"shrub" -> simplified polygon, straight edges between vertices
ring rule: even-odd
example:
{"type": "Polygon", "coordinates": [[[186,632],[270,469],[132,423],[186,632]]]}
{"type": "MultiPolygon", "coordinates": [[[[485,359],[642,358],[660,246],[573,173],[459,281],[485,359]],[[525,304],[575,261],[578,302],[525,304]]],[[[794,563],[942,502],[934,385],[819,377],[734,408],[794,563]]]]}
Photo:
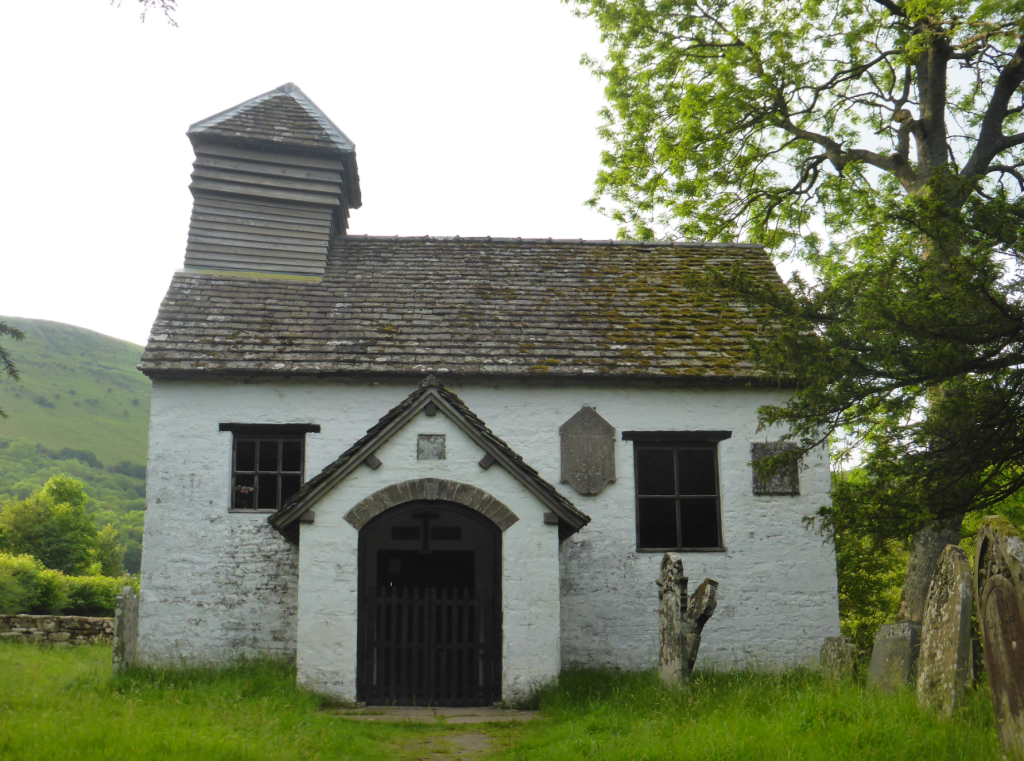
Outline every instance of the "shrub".
{"type": "Polygon", "coordinates": [[[67,603],[63,574],[46,568],[39,560],[27,554],[15,555],[0,552],[0,587],[4,588],[0,596],[0,612],[9,614],[26,612],[59,613],[66,607],[67,603]]]}
{"type": "Polygon", "coordinates": [[[0,614],[33,613],[59,615],[113,616],[117,598],[124,586],[131,586],[138,593],[140,584],[138,577],[78,576],[67,576],[61,572],[45,568],[40,561],[29,555],[15,555],[0,553],[0,614]]]}
{"type": "Polygon", "coordinates": [[[126,578],[99,576],[64,577],[67,594],[68,606],[63,613],[70,615],[103,616],[113,616],[117,597],[124,586],[128,585],[126,578]]]}

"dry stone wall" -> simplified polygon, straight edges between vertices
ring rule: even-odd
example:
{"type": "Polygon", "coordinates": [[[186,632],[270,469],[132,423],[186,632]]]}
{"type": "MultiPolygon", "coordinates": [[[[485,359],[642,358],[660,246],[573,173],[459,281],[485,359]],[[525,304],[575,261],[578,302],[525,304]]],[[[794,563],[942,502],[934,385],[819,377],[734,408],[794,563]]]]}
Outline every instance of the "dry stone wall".
{"type": "Polygon", "coordinates": [[[68,645],[111,643],[114,635],[114,619],[102,617],[31,615],[0,615],[0,638],[7,640],[68,645]]]}

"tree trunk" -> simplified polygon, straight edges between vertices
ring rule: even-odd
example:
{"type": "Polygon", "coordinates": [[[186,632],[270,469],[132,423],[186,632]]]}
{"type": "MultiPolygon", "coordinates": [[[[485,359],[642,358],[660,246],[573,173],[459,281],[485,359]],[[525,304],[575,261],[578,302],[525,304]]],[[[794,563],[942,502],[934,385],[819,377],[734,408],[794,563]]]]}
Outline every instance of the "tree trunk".
{"type": "Polygon", "coordinates": [[[899,611],[895,621],[910,621],[918,623],[923,622],[927,594],[942,551],[949,544],[959,544],[961,537],[961,527],[965,514],[959,514],[952,517],[925,526],[916,533],[912,541],[906,576],[901,595],[899,611]]]}

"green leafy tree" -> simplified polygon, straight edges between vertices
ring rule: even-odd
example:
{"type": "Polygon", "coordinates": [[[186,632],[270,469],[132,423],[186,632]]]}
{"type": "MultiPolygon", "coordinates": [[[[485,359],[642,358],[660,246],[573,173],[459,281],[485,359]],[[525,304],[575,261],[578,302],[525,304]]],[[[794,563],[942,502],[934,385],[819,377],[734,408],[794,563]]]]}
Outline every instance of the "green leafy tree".
{"type": "MultiPolygon", "coordinates": [[[[19,373],[8,350],[0,344],[0,376],[5,376],[11,380],[19,380],[19,373]]],[[[7,324],[0,320],[0,338],[5,337],[9,337],[16,341],[20,341],[24,340],[25,336],[24,332],[7,324]]],[[[9,416],[0,408],[0,418],[5,418],[9,416]]]]}
{"type": "MultiPolygon", "coordinates": [[[[144,23],[149,12],[154,11],[162,13],[168,23],[176,28],[177,24],[172,14],[177,10],[177,0],[136,0],[141,7],[140,16],[140,20],[144,23]]],[[[111,0],[111,6],[121,7],[122,0],[111,0]]]]}
{"type": "Polygon", "coordinates": [[[116,577],[123,575],[125,571],[124,561],[126,552],[126,546],[120,543],[117,529],[109,523],[97,532],[93,557],[95,562],[100,564],[101,575],[116,577]]]}
{"type": "Polygon", "coordinates": [[[87,572],[93,560],[97,532],[95,524],[84,508],[88,499],[80,482],[69,476],[53,476],[43,488],[25,499],[6,502],[0,510],[0,525],[3,529],[8,551],[14,554],[26,554],[35,557],[48,568],[74,575],[87,572]]]}
{"type": "Polygon", "coordinates": [[[782,256],[802,257],[815,273],[815,283],[794,279],[790,292],[756,288],[734,273],[711,273],[766,308],[778,331],[754,343],[761,371],[798,387],[789,404],[763,410],[763,424],[788,424],[805,452],[838,433],[867,452],[863,480],[836,492],[835,507],[822,513],[829,532],[856,531],[880,541],[914,535],[898,616],[919,621],[935,561],[945,543],[958,541],[964,516],[1004,499],[1024,486],[1024,389],[1020,262],[1024,221],[1024,129],[1024,5],[1014,0],[752,0],[568,0],[600,26],[608,60],[588,62],[606,84],[603,136],[608,143],[593,202],[621,222],[625,236],[730,239],[741,237],[769,246],[782,256]]]}

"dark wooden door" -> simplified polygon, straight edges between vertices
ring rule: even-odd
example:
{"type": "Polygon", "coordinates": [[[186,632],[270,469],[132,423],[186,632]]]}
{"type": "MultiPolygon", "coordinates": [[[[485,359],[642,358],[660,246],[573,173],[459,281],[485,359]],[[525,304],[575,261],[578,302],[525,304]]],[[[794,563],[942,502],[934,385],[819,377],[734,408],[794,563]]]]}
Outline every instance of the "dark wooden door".
{"type": "Polygon", "coordinates": [[[489,705],[500,699],[500,529],[481,515],[453,503],[419,502],[393,508],[367,524],[360,533],[360,588],[358,670],[358,698],[370,705],[489,705]]]}

